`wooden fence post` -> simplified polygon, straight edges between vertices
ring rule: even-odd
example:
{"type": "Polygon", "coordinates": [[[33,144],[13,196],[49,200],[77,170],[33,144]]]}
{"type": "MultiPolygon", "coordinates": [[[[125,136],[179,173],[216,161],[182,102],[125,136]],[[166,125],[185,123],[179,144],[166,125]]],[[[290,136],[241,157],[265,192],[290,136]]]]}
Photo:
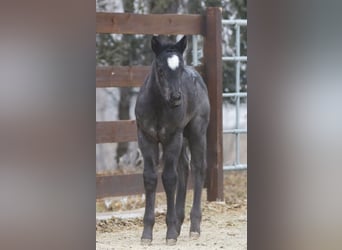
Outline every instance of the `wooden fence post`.
{"type": "Polygon", "coordinates": [[[222,26],[221,21],[222,17],[220,8],[213,7],[209,7],[206,12],[205,31],[204,56],[205,58],[205,76],[208,89],[209,97],[211,108],[210,121],[207,133],[207,143],[208,147],[207,152],[208,163],[207,180],[207,197],[208,201],[224,200],[223,191],[223,172],[222,149],[222,68],[222,41],[221,34],[222,26]]]}

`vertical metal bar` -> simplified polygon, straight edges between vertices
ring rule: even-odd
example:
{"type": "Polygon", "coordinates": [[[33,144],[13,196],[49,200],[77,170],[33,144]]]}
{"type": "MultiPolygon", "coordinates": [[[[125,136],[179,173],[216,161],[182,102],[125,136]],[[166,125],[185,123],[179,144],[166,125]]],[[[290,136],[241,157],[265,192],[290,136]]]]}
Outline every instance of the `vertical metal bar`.
{"type": "MultiPolygon", "coordinates": [[[[236,90],[235,93],[239,94],[240,90],[240,73],[241,61],[237,59],[236,64],[236,82],[235,86],[236,90]]],[[[238,165],[240,164],[240,133],[236,133],[235,140],[236,151],[235,160],[235,164],[238,165]]],[[[239,57],[240,55],[240,25],[236,23],[235,27],[236,35],[236,56],[239,57]]],[[[237,94],[236,99],[236,129],[239,129],[240,108],[240,96],[238,95],[237,94]]]]}
{"type": "Polygon", "coordinates": [[[198,40],[197,35],[192,35],[192,64],[193,66],[197,66],[198,64],[198,40]]]}

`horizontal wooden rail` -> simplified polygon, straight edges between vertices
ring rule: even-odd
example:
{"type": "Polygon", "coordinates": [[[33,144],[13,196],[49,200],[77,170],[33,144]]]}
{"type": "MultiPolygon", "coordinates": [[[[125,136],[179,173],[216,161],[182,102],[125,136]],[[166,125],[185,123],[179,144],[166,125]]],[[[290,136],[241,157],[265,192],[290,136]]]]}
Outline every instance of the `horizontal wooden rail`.
{"type": "Polygon", "coordinates": [[[127,66],[123,67],[117,66],[112,67],[96,67],[96,88],[117,87],[140,87],[144,81],[151,67],[149,66],[127,66]]]}
{"type": "MultiPolygon", "coordinates": [[[[96,188],[97,198],[101,198],[113,196],[122,196],[140,194],[144,193],[143,178],[142,174],[130,174],[128,175],[122,175],[100,176],[96,177],[96,188]]],[[[157,187],[157,192],[161,192],[164,190],[161,184],[160,177],[159,173],[159,179],[157,187]]]]}
{"type": "MultiPolygon", "coordinates": [[[[98,176],[96,178],[96,198],[98,199],[107,197],[122,196],[140,194],[144,193],[143,176],[142,174],[129,174],[125,175],[120,175],[98,176]]],[[[158,175],[157,192],[163,192],[164,190],[162,183],[161,177],[161,173],[159,171],[158,175]]],[[[188,184],[187,188],[190,189],[192,188],[192,180],[191,173],[189,173],[188,184]]]]}
{"type": "MultiPolygon", "coordinates": [[[[140,87],[143,83],[145,79],[151,68],[150,66],[98,66],[96,69],[96,88],[123,87],[140,87]]],[[[201,73],[205,70],[203,66],[196,66],[196,70],[201,73]]]]}
{"type": "Polygon", "coordinates": [[[136,141],[137,139],[137,133],[136,124],[135,120],[121,120],[119,121],[110,121],[96,122],[96,144],[104,143],[123,142],[136,141]]]}
{"type": "Polygon", "coordinates": [[[188,15],[166,14],[148,14],[148,15],[128,13],[114,13],[96,12],[96,32],[99,33],[133,34],[159,34],[164,35],[193,34],[200,34],[204,35],[204,17],[200,15],[188,15]]]}

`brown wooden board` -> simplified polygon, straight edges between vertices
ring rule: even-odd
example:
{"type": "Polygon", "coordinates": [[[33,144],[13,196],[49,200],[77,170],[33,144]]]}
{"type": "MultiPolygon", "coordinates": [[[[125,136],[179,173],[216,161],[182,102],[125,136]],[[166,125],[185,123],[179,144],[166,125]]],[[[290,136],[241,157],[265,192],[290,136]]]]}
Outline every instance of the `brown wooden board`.
{"type": "MultiPolygon", "coordinates": [[[[140,194],[144,194],[143,175],[141,174],[131,174],[127,175],[121,175],[99,176],[96,177],[96,198],[98,199],[107,197],[122,196],[140,194]]],[[[159,171],[158,175],[157,192],[164,192],[164,189],[162,183],[161,177],[161,173],[159,171]]],[[[192,189],[192,179],[190,173],[188,181],[188,189],[192,189]]]]}
{"type": "Polygon", "coordinates": [[[160,34],[167,35],[190,34],[204,34],[203,29],[203,16],[199,15],[189,15],[167,14],[148,14],[148,15],[128,13],[112,13],[96,12],[96,32],[99,33],[133,34],[160,34]]]}
{"type": "MultiPolygon", "coordinates": [[[[96,198],[101,198],[113,196],[120,196],[129,195],[140,194],[144,193],[143,182],[143,178],[142,174],[131,174],[127,175],[122,175],[102,176],[96,177],[96,198]]],[[[161,192],[163,190],[159,177],[157,188],[158,192],[161,192]]]]}
{"type": "Polygon", "coordinates": [[[112,67],[96,67],[96,88],[119,87],[140,87],[144,81],[150,70],[151,66],[116,66],[112,67]]]}
{"type": "MultiPolygon", "coordinates": [[[[123,87],[140,87],[143,83],[151,68],[150,66],[111,66],[113,67],[105,66],[98,66],[96,69],[96,88],[123,87]]],[[[203,66],[197,66],[196,69],[199,73],[203,73],[203,66]]]]}
{"type": "Polygon", "coordinates": [[[221,26],[221,10],[218,8],[208,8],[206,14],[206,31],[204,47],[205,67],[206,82],[208,87],[209,98],[211,107],[210,120],[207,135],[208,140],[207,142],[208,148],[207,152],[208,160],[207,191],[208,201],[223,200],[223,171],[222,148],[222,73],[221,26]]]}
{"type": "Polygon", "coordinates": [[[123,142],[136,141],[137,139],[137,133],[136,124],[135,120],[122,120],[118,121],[110,121],[96,122],[96,144],[105,143],[119,142],[123,142]]]}

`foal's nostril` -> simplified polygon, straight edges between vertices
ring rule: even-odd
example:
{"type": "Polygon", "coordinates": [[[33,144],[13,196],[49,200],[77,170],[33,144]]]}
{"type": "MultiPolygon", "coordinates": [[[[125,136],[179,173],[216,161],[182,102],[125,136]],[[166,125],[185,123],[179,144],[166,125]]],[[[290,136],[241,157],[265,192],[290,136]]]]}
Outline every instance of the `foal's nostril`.
{"type": "Polygon", "coordinates": [[[172,93],[171,95],[171,99],[174,100],[180,100],[181,98],[181,93],[179,92],[175,92],[177,93],[172,93]]]}

